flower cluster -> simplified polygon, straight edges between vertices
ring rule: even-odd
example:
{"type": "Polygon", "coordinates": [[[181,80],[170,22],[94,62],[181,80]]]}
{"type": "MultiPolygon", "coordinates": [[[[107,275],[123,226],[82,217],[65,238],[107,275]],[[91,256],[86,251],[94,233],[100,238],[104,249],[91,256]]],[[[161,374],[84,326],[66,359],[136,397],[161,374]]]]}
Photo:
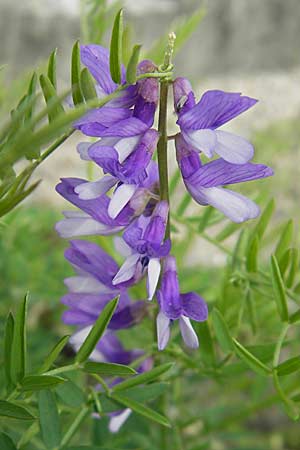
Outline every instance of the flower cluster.
{"type": "MultiPolygon", "coordinates": [[[[139,63],[137,70],[138,80],[136,84],[124,87],[120,94],[100,108],[91,110],[73,125],[85,135],[97,138],[94,142],[81,142],[78,146],[78,151],[82,159],[91,161],[101,168],[104,174],[98,181],[91,181],[75,178],[62,179],[56,191],[79,209],[63,213],[65,218],[57,223],[57,231],[63,237],[72,239],[65,255],[76,271],[76,276],[64,280],[69,291],[61,300],[69,309],[63,314],[65,323],[79,326],[79,330],[72,338],[73,345],[77,348],[105,305],[116,295],[120,296],[118,307],[103,338],[92,355],[94,359],[128,364],[141,354],[140,350],[126,351],[116,336],[116,330],[131,327],[140,322],[147,312],[148,303],[144,300],[134,301],[130,299],[127,289],[147,277],[147,298],[151,301],[156,294],[158,305],[157,326],[158,348],[163,351],[169,341],[171,324],[178,320],[182,337],[187,347],[194,348],[198,347],[198,339],[190,320],[201,322],[207,319],[207,307],[205,301],[196,292],[180,293],[175,257],[171,255],[172,243],[167,231],[169,212],[169,203],[160,197],[160,183],[158,166],[154,156],[160,136],[153,126],[159,95],[159,82],[157,77],[151,77],[151,73],[159,71],[153,62],[145,60],[139,63]],[[121,267],[97,244],[73,238],[91,235],[116,235],[115,243],[118,253],[125,259],[121,267]]],[[[228,185],[271,176],[273,171],[267,166],[250,162],[253,157],[253,146],[241,137],[219,129],[223,125],[255,104],[256,100],[237,93],[228,93],[216,90],[206,92],[197,104],[189,81],[183,77],[173,80],[174,105],[180,131],[175,138],[177,160],[185,186],[195,201],[202,205],[212,205],[234,222],[240,222],[257,217],[259,213],[258,206],[245,197],[224,187],[228,185]],[[218,157],[206,163],[201,160],[203,154],[208,158],[218,157]]],[[[109,69],[109,54],[106,49],[95,45],[81,46],[81,60],[96,80],[96,88],[99,98],[114,92],[118,87],[112,80],[109,69]]],[[[124,67],[122,69],[122,84],[126,83],[124,67]]]]}

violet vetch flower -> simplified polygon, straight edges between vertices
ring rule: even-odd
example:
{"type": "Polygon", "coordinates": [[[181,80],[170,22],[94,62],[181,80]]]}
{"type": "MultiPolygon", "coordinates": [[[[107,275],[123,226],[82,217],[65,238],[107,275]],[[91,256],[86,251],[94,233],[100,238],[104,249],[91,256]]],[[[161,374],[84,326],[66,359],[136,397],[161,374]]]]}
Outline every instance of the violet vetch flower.
{"type": "Polygon", "coordinates": [[[195,98],[190,84],[188,80],[184,78],[177,78],[173,84],[175,110],[178,115],[178,125],[180,126],[182,135],[186,142],[195,150],[203,152],[206,156],[210,158],[217,154],[226,161],[236,164],[243,164],[252,159],[254,151],[252,146],[248,141],[241,137],[231,133],[217,129],[221,126],[250,108],[258,101],[249,97],[243,96],[239,93],[229,93],[219,90],[213,90],[205,92],[197,104],[195,104],[195,98]]]}
{"type": "Polygon", "coordinates": [[[254,164],[249,162],[244,164],[232,164],[220,158],[203,165],[198,154],[187,144],[181,135],[177,135],[175,140],[177,159],[186,188],[197,202],[202,205],[210,205],[218,209],[234,222],[239,223],[257,217],[260,211],[259,207],[251,200],[240,194],[224,188],[221,186],[244,182],[267,177],[273,175],[273,171],[270,167],[260,164],[254,164]]]}
{"type": "Polygon", "coordinates": [[[112,280],[118,271],[119,267],[112,257],[102,250],[99,246],[94,243],[81,240],[72,240],[70,247],[65,252],[66,259],[70,262],[78,275],[65,279],[65,283],[70,292],[63,297],[61,302],[70,308],[63,315],[63,321],[67,324],[71,325],[86,326],[94,324],[105,305],[116,296],[120,295],[118,306],[108,326],[111,329],[119,329],[128,328],[140,322],[145,315],[147,306],[143,301],[131,301],[125,289],[112,284],[112,280]]]}
{"type": "Polygon", "coordinates": [[[156,294],[160,308],[160,311],[157,317],[157,326],[158,346],[159,350],[163,350],[166,346],[169,340],[170,334],[170,326],[173,320],[179,320],[181,334],[186,345],[191,348],[197,348],[199,344],[197,336],[191,324],[190,319],[200,322],[207,320],[208,312],[206,302],[197,294],[192,292],[181,294],[179,289],[179,285],[176,267],[176,259],[172,256],[167,256],[164,261],[163,274],[160,288],[156,294]]]}
{"type": "Polygon", "coordinates": [[[124,242],[127,244],[128,254],[127,258],[116,275],[113,280],[114,285],[122,284],[127,285],[132,285],[141,279],[147,271],[147,282],[148,300],[152,299],[158,283],[160,272],[160,258],[164,257],[169,253],[171,244],[169,240],[164,241],[164,237],[166,228],[169,208],[167,202],[161,200],[156,206],[150,217],[141,216],[132,223],[125,231],[123,235],[124,242]]]}
{"type": "Polygon", "coordinates": [[[57,192],[71,203],[79,208],[82,211],[64,211],[65,219],[56,223],[56,229],[60,236],[66,238],[88,235],[108,235],[116,233],[120,231],[130,223],[134,217],[134,210],[127,204],[113,220],[108,213],[108,209],[110,202],[109,197],[105,194],[93,199],[86,200],[82,200],[74,189],[87,181],[77,178],[64,178],[56,187],[57,192]]]}

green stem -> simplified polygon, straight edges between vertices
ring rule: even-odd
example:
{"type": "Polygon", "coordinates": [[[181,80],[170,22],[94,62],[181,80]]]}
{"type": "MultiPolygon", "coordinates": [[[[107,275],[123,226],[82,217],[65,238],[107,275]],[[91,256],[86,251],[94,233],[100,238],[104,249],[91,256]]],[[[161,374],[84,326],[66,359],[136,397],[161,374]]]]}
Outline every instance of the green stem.
{"type": "Polygon", "coordinates": [[[85,406],[78,415],[73,422],[61,441],[61,448],[62,448],[68,444],[82,423],[89,413],[89,407],[85,406]]]}
{"type": "Polygon", "coordinates": [[[44,373],[44,375],[56,375],[58,374],[67,372],[77,370],[80,368],[80,364],[76,363],[60,367],[56,369],[53,369],[44,373]]]}

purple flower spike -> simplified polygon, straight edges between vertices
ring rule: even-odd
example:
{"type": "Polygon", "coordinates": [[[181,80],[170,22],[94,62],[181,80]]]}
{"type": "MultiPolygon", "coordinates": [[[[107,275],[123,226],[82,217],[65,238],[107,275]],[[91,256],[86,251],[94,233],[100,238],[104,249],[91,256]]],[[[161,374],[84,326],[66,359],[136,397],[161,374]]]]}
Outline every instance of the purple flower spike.
{"type": "Polygon", "coordinates": [[[210,158],[217,154],[222,158],[227,161],[234,164],[243,164],[249,161],[253,156],[254,151],[252,145],[243,138],[234,134],[216,129],[218,128],[254,105],[258,101],[249,97],[243,96],[239,93],[229,93],[218,90],[207,91],[196,105],[194,105],[194,99],[190,84],[185,78],[177,78],[173,83],[175,108],[178,114],[178,120],[177,122],[181,129],[181,133],[186,141],[194,150],[201,151],[210,158]]]}
{"type": "Polygon", "coordinates": [[[271,168],[267,166],[259,164],[247,163],[239,165],[227,162],[222,159],[217,159],[202,166],[199,156],[185,141],[182,136],[178,135],[175,142],[176,146],[177,160],[182,174],[183,180],[187,189],[195,200],[197,202],[202,205],[210,205],[218,209],[234,222],[240,223],[258,216],[260,212],[259,207],[252,201],[240,194],[234,192],[228,189],[224,189],[222,186],[230,184],[234,184],[272,176],[273,172],[271,168]]]}
{"type": "Polygon", "coordinates": [[[178,319],[182,337],[186,345],[191,348],[197,348],[199,344],[197,336],[191,324],[190,319],[200,322],[207,319],[208,312],[206,303],[198,294],[191,292],[184,294],[180,294],[179,285],[176,267],[176,259],[172,256],[167,256],[164,263],[164,269],[160,288],[157,292],[157,297],[160,308],[160,311],[157,317],[157,326],[158,346],[159,350],[163,350],[166,346],[169,340],[170,334],[170,326],[171,322],[178,319]]]}

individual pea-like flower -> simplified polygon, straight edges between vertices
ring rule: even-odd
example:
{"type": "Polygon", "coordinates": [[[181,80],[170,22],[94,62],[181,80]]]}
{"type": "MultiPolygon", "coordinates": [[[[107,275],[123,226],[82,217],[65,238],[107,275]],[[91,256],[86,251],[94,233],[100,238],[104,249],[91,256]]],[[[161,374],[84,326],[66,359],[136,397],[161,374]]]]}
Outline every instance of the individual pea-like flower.
{"type": "Polygon", "coordinates": [[[177,78],[173,84],[175,110],[178,115],[177,123],[180,127],[183,138],[194,150],[200,151],[210,158],[216,154],[228,162],[235,164],[243,164],[252,159],[254,151],[252,146],[248,141],[241,137],[223,130],[217,129],[253,106],[258,100],[236,93],[231,93],[218,90],[213,90],[205,92],[199,102],[196,104],[192,88],[188,80],[184,78],[177,78]]]}
{"type": "Polygon", "coordinates": [[[70,242],[70,246],[65,252],[65,258],[71,263],[77,274],[64,280],[69,290],[68,294],[64,295],[61,301],[69,308],[63,314],[63,320],[66,324],[84,327],[94,324],[102,310],[110,300],[119,295],[119,300],[117,308],[111,320],[108,325],[109,329],[117,330],[130,327],[140,322],[146,313],[147,305],[142,301],[131,301],[125,288],[112,284],[112,280],[118,271],[119,267],[112,257],[105,252],[97,244],[81,240],[74,240],[70,242]]]}
{"type": "Polygon", "coordinates": [[[166,346],[170,337],[170,325],[175,320],[179,320],[179,324],[182,337],[186,345],[191,348],[197,348],[199,344],[197,336],[191,324],[190,319],[199,322],[206,321],[208,313],[207,306],[203,298],[194,292],[190,292],[182,294],[180,292],[176,266],[176,261],[174,257],[170,255],[164,259],[163,272],[160,289],[156,293],[160,309],[157,319],[157,328],[158,346],[159,350],[163,350],[166,346]]]}
{"type": "Polygon", "coordinates": [[[93,199],[85,200],[80,199],[78,194],[75,192],[75,188],[86,182],[86,180],[75,178],[64,178],[56,187],[57,192],[71,203],[81,210],[73,210],[64,212],[65,219],[59,221],[56,225],[56,230],[61,237],[68,238],[79,236],[92,235],[110,235],[119,232],[131,222],[135,216],[135,212],[128,203],[113,220],[108,213],[108,209],[110,202],[110,198],[105,194],[93,199]]]}
{"type": "MultiPolygon", "coordinates": [[[[75,192],[78,193],[80,199],[92,199],[105,193],[117,184],[117,187],[113,193],[108,208],[108,213],[113,220],[131,199],[140,191],[146,192],[147,187],[154,189],[158,179],[157,165],[151,159],[158,141],[158,132],[153,129],[149,129],[142,137],[130,155],[126,158],[122,164],[119,161],[119,156],[117,150],[112,147],[102,145],[98,143],[91,145],[88,152],[90,159],[97,163],[104,171],[106,175],[97,181],[84,183],[75,188],[75,192]]],[[[152,192],[148,188],[148,193],[152,192]]]]}
{"type": "Polygon", "coordinates": [[[114,278],[112,282],[115,285],[125,285],[129,286],[139,281],[147,271],[147,282],[148,300],[152,299],[158,283],[160,272],[160,259],[166,256],[170,250],[170,240],[164,241],[166,227],[168,216],[169,207],[167,201],[160,201],[156,206],[151,216],[146,217],[142,215],[131,224],[123,233],[123,238],[125,242],[125,254],[127,258],[114,278]]]}
{"type": "Polygon", "coordinates": [[[233,164],[228,162],[221,158],[212,161],[206,164],[202,164],[198,153],[191,148],[186,142],[181,135],[177,135],[175,140],[177,159],[185,185],[187,189],[196,202],[202,205],[210,205],[218,209],[234,222],[239,223],[257,217],[260,212],[259,207],[251,200],[244,196],[223,187],[225,185],[235,184],[271,176],[274,173],[270,167],[260,164],[254,164],[249,162],[244,164],[233,164]]]}

